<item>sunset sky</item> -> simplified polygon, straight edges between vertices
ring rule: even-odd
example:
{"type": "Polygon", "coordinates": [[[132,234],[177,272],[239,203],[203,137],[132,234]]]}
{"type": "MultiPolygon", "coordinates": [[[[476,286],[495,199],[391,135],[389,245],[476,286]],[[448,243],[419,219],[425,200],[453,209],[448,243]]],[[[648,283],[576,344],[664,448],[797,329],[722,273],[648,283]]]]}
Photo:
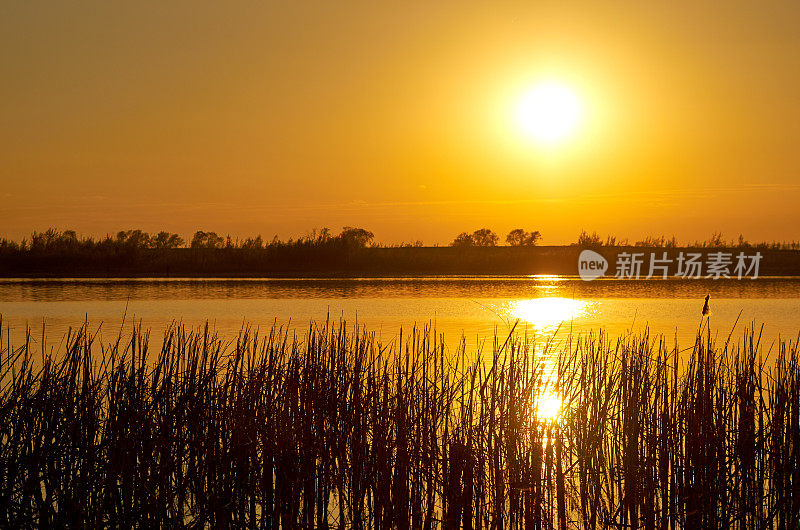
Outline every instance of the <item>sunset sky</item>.
{"type": "Polygon", "coordinates": [[[198,228],[239,236],[299,236],[316,227],[364,226],[385,243],[420,240],[428,244],[449,242],[458,233],[487,226],[503,234],[515,227],[541,230],[546,245],[572,242],[583,228],[633,239],[664,233],[685,240],[705,239],[716,231],[753,240],[800,240],[800,2],[429,2],[82,1],[68,2],[5,0],[0,5],[0,237],[16,238],[53,226],[95,236],[127,228],[164,229],[188,235],[198,228]],[[526,94],[544,82],[566,86],[580,104],[580,121],[568,136],[553,144],[538,142],[519,126],[519,107],[526,94]]]}

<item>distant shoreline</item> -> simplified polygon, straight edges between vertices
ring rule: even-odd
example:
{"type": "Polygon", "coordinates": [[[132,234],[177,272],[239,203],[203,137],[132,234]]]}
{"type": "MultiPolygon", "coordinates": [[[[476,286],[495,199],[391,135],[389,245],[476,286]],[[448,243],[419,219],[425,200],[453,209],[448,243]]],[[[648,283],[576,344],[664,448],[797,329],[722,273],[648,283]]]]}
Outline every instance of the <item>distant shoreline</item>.
{"type": "MultiPolygon", "coordinates": [[[[0,256],[0,278],[38,279],[75,278],[231,278],[298,279],[395,278],[454,277],[517,277],[541,275],[578,276],[578,256],[584,248],[576,246],[546,246],[524,247],[499,246],[494,247],[376,247],[329,250],[307,249],[247,249],[233,248],[211,249],[138,249],[130,252],[98,255],[77,252],[56,254],[8,253],[0,256]]],[[[711,253],[731,253],[731,273],[739,252],[748,256],[760,253],[759,277],[800,277],[800,251],[747,247],[705,248],[687,247],[676,248],[623,246],[591,248],[609,262],[606,278],[615,276],[617,259],[623,253],[643,255],[642,273],[646,275],[650,254],[673,261],[681,254],[700,253],[705,261],[711,253]]]]}

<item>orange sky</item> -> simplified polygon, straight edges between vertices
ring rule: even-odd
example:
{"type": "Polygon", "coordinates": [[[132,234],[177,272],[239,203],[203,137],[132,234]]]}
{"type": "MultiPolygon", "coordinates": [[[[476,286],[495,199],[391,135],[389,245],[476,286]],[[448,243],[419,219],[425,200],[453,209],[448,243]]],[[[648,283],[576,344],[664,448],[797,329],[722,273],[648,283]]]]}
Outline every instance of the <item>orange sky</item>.
{"type": "Polygon", "coordinates": [[[165,229],[186,235],[200,228],[234,235],[299,236],[314,227],[367,226],[381,242],[447,243],[459,232],[486,226],[503,233],[518,226],[541,231],[549,245],[573,241],[582,228],[634,239],[663,232],[694,241],[719,230],[731,238],[741,233],[751,240],[800,240],[800,6],[793,2],[610,2],[211,2],[55,2],[7,0],[0,4],[0,235],[15,238],[52,226],[98,236],[124,228],[165,229]],[[575,90],[586,111],[576,135],[554,149],[542,148],[521,135],[512,118],[519,96],[541,79],[555,79],[575,90]]]}

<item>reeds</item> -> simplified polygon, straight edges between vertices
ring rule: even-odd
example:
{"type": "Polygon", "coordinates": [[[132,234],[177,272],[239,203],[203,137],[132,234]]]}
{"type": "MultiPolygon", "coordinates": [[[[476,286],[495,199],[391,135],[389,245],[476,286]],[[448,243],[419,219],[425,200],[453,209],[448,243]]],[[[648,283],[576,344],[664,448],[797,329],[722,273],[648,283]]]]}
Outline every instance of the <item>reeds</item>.
{"type": "Polygon", "coordinates": [[[533,528],[797,528],[800,523],[800,372],[796,342],[781,342],[766,353],[752,329],[739,341],[716,345],[710,332],[699,333],[693,348],[686,351],[648,334],[611,339],[603,333],[542,345],[517,332],[496,338],[484,351],[446,351],[443,338],[430,328],[415,328],[390,345],[381,344],[371,332],[325,321],[300,335],[275,327],[263,335],[247,326],[230,344],[206,328],[191,330],[172,326],[157,351],[150,351],[148,332],[138,327],[109,344],[100,342],[85,324],[70,334],[63,351],[39,353],[29,332],[19,346],[0,334],[0,527],[60,526],[173,526],[291,528],[533,528]],[[538,401],[557,394],[563,402],[558,418],[543,417],[538,401]]]}

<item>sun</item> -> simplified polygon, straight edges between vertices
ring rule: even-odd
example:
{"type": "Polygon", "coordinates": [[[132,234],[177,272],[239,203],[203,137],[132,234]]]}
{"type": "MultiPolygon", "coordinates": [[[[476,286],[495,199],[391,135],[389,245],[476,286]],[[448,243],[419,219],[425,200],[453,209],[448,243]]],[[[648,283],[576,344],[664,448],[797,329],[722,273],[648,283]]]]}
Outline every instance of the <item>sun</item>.
{"type": "Polygon", "coordinates": [[[517,122],[524,133],[541,144],[548,145],[554,145],[562,142],[573,134],[581,121],[582,109],[579,99],[571,89],[556,82],[545,82],[534,87],[522,97],[516,109],[517,122]]]}

